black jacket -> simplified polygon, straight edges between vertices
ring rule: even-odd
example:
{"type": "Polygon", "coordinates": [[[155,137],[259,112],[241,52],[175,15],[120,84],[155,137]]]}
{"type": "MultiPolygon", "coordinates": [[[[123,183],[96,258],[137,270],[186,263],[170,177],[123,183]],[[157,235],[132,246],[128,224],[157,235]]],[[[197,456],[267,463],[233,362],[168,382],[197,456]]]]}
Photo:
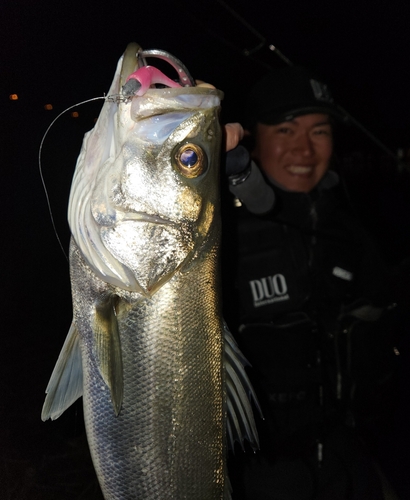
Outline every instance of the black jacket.
{"type": "Polygon", "coordinates": [[[324,181],[312,193],[288,193],[274,186],[275,204],[271,212],[262,216],[253,215],[243,206],[234,209],[224,224],[224,271],[225,309],[228,322],[237,335],[240,346],[252,365],[251,373],[262,404],[271,441],[286,441],[310,429],[315,440],[323,427],[334,420],[345,420],[354,406],[353,393],[361,399],[362,406],[364,394],[377,393],[379,375],[391,370],[394,363],[393,340],[388,329],[382,324],[394,297],[389,285],[388,272],[373,243],[345,202],[340,186],[327,189],[324,181]]]}

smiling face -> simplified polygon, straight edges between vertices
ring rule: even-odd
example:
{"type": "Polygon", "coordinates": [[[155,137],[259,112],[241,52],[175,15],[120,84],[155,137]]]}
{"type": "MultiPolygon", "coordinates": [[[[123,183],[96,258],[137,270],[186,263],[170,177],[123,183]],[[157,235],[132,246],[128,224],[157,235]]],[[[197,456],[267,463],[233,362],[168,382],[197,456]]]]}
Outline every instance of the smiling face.
{"type": "Polygon", "coordinates": [[[256,145],[253,155],[267,176],[276,183],[287,190],[297,192],[309,192],[315,187],[325,174],[328,168],[333,149],[332,130],[328,115],[319,113],[299,116],[290,121],[283,122],[276,125],[257,124],[256,135],[256,145]]]}

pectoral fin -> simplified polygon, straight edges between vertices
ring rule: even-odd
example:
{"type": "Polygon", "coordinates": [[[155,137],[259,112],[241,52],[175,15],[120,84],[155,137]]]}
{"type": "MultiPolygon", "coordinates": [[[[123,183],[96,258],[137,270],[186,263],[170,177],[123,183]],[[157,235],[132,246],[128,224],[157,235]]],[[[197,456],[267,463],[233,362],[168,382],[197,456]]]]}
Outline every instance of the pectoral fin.
{"type": "Polygon", "coordinates": [[[81,352],[78,332],[73,321],[70,328],[64,344],[52,374],[46,390],[47,395],[43,407],[41,417],[43,421],[50,419],[55,420],[83,394],[83,377],[81,352]]]}
{"type": "Polygon", "coordinates": [[[92,325],[94,336],[98,368],[104,381],[110,390],[111,395],[111,399],[116,416],[120,413],[123,397],[123,369],[120,338],[116,313],[116,305],[119,299],[114,295],[106,295],[97,301],[95,305],[95,312],[92,325]]]}

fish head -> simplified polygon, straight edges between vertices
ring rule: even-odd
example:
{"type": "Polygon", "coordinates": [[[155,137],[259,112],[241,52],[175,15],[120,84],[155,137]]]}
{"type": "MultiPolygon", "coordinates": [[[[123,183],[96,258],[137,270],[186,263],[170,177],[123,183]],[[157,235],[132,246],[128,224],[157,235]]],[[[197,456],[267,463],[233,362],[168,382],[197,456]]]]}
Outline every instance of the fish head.
{"type": "Polygon", "coordinates": [[[130,121],[125,125],[127,132],[119,159],[120,165],[122,198],[119,204],[134,213],[141,213],[160,217],[169,222],[186,227],[200,223],[200,217],[207,205],[216,205],[218,201],[218,191],[215,187],[218,182],[218,159],[220,152],[220,128],[216,109],[219,100],[218,91],[199,88],[185,88],[179,89],[149,90],[142,100],[135,98],[131,105],[130,121]]]}
{"type": "Polygon", "coordinates": [[[199,87],[150,89],[142,96],[135,96],[130,99],[105,103],[95,128],[86,135],[78,161],[70,195],[69,222],[73,237],[90,268],[99,278],[119,288],[149,296],[178,272],[188,269],[191,262],[199,257],[206,245],[213,246],[219,237],[219,163],[221,132],[218,116],[222,93],[218,90],[199,87]]]}

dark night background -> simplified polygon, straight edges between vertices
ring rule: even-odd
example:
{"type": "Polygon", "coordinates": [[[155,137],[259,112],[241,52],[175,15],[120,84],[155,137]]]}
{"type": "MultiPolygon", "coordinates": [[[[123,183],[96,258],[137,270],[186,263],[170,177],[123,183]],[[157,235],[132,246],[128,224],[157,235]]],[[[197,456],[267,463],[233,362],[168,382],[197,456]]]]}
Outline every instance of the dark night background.
{"type": "MultiPolygon", "coordinates": [[[[0,497],[8,500],[101,499],[87,451],[79,403],[55,422],[41,423],[40,416],[45,388],[72,319],[68,266],[54,234],[38,170],[38,150],[43,134],[53,119],[67,107],[108,92],[117,62],[129,41],[136,41],[145,48],[163,48],[182,60],[195,78],[211,82],[225,92],[222,121],[241,121],[244,100],[250,85],[269,69],[285,64],[267,48],[273,43],[294,63],[312,68],[328,83],[337,102],[381,140],[392,152],[410,147],[410,3],[401,0],[303,1],[227,0],[231,7],[267,40],[262,49],[247,57],[243,50],[255,48],[262,40],[217,0],[103,3],[99,2],[1,1],[0,12],[0,114],[2,187],[1,194],[2,245],[2,317],[0,377],[0,497]],[[19,95],[17,102],[9,99],[10,93],[19,95]],[[50,112],[43,109],[48,102],[54,106],[50,112]]],[[[359,132],[345,131],[343,169],[354,203],[391,263],[410,255],[408,168],[399,167],[359,132]]],[[[69,112],[60,117],[44,141],[42,164],[56,226],[65,250],[69,239],[66,211],[71,179],[84,132],[91,128],[102,104],[102,100],[76,108],[80,116],[74,120],[69,112]]],[[[386,437],[377,451],[390,480],[403,499],[410,498],[407,407],[410,342],[405,335],[401,338],[402,365],[402,399],[392,429],[385,429],[386,437]]]]}

